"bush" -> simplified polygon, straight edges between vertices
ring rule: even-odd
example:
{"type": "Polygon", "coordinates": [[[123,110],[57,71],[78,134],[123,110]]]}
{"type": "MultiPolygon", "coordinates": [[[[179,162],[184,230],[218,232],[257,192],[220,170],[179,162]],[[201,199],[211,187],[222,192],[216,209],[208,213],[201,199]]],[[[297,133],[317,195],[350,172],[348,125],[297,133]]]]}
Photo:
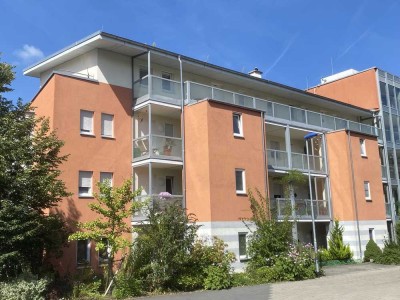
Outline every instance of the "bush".
{"type": "Polygon", "coordinates": [[[133,277],[123,273],[120,273],[116,276],[115,281],[115,288],[113,289],[112,296],[118,299],[121,299],[129,297],[139,296],[143,294],[142,289],[143,289],[141,280],[137,279],[133,277]]]}
{"type": "Polygon", "coordinates": [[[334,220],[334,225],[331,231],[330,237],[328,241],[328,249],[330,256],[330,260],[347,260],[352,259],[353,255],[349,245],[345,245],[343,241],[343,234],[344,230],[343,226],[340,226],[338,220],[334,220]]]}
{"type": "Polygon", "coordinates": [[[252,277],[250,275],[248,272],[243,272],[241,273],[236,273],[232,274],[232,287],[248,286],[251,285],[259,284],[259,282],[252,277]]]}
{"type": "Polygon", "coordinates": [[[371,261],[371,260],[376,262],[380,260],[380,258],[382,255],[382,251],[379,247],[375,242],[375,241],[371,239],[371,240],[367,243],[365,252],[364,253],[364,261],[367,262],[371,261]]]}
{"type": "Polygon", "coordinates": [[[377,262],[379,263],[386,264],[400,264],[400,245],[397,244],[393,242],[385,242],[385,246],[380,257],[377,262]]]}
{"type": "Polygon", "coordinates": [[[9,282],[4,282],[0,283],[0,299],[15,300],[38,300],[45,299],[45,293],[50,280],[45,279],[37,279],[31,275],[24,274],[17,279],[9,282]]]}
{"type": "Polygon", "coordinates": [[[102,287],[102,277],[100,277],[90,268],[79,269],[72,279],[72,295],[74,298],[85,299],[99,299],[101,296],[100,290],[102,287]]]}
{"type": "Polygon", "coordinates": [[[205,272],[206,276],[204,280],[203,287],[208,290],[217,290],[224,289],[228,288],[232,286],[232,278],[229,272],[225,267],[211,265],[206,268],[205,272]]]}
{"type": "Polygon", "coordinates": [[[319,260],[322,262],[324,262],[332,260],[332,257],[328,249],[323,248],[319,248],[321,249],[318,249],[319,260]]]}

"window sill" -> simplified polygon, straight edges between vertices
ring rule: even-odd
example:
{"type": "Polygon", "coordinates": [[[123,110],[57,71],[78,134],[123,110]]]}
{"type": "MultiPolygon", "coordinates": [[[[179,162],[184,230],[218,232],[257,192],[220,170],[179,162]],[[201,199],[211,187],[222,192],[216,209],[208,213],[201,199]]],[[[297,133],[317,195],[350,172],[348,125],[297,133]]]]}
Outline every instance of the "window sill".
{"type": "Polygon", "coordinates": [[[240,134],[234,134],[236,133],[233,134],[234,138],[244,139],[244,135],[240,134]]]}
{"type": "Polygon", "coordinates": [[[236,191],[236,194],[242,196],[247,196],[247,192],[243,191],[236,191]]]}
{"type": "Polygon", "coordinates": [[[78,195],[79,198],[81,198],[94,199],[94,196],[92,195],[78,195]]]}
{"type": "Polygon", "coordinates": [[[108,136],[104,136],[102,135],[101,137],[102,139],[115,140],[115,137],[108,136]]]}
{"type": "Polygon", "coordinates": [[[365,202],[372,202],[372,200],[373,199],[369,198],[364,199],[367,201],[365,202]]]}
{"type": "Polygon", "coordinates": [[[90,133],[80,132],[81,137],[82,136],[90,137],[94,137],[96,136],[92,133],[90,133]]]}
{"type": "Polygon", "coordinates": [[[368,156],[367,155],[363,155],[362,153],[361,157],[364,158],[368,158],[368,156]]]}
{"type": "Polygon", "coordinates": [[[246,262],[250,260],[251,259],[247,256],[240,256],[239,259],[240,262],[246,262]]]}
{"type": "Polygon", "coordinates": [[[90,262],[86,262],[88,263],[77,264],[76,268],[79,269],[87,269],[91,268],[90,262]]]}

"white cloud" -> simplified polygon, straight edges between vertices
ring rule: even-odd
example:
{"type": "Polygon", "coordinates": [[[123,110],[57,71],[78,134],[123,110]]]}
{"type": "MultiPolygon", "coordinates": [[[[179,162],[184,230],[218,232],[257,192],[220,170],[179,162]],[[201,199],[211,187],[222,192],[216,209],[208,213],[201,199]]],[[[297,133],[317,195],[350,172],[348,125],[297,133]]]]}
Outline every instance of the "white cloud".
{"type": "Polygon", "coordinates": [[[24,44],[26,45],[23,45],[22,49],[17,49],[14,53],[14,54],[25,62],[29,62],[34,60],[38,60],[44,57],[44,55],[42,51],[38,48],[32,45],[24,44]]]}

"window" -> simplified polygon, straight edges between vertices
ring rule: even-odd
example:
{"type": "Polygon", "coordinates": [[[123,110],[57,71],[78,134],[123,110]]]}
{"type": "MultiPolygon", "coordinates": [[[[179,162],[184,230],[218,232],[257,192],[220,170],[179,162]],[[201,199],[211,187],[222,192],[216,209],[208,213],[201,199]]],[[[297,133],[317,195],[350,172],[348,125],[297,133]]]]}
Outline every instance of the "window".
{"type": "Polygon", "coordinates": [[[365,199],[367,200],[371,200],[370,187],[370,185],[369,181],[364,181],[364,185],[365,199]]]}
{"type": "Polygon", "coordinates": [[[167,91],[171,91],[172,89],[171,82],[172,78],[172,74],[166,72],[162,72],[162,89],[167,91]]]}
{"type": "Polygon", "coordinates": [[[82,197],[88,196],[91,197],[92,195],[92,178],[93,172],[87,171],[79,171],[79,196],[82,197]]]}
{"type": "Polygon", "coordinates": [[[369,239],[371,240],[375,240],[375,237],[374,228],[369,228],[369,239]]]}
{"type": "Polygon", "coordinates": [[[106,238],[102,238],[102,244],[106,245],[105,246],[104,248],[98,251],[99,260],[99,264],[103,264],[108,262],[109,254],[108,255],[109,247],[108,240],[106,238]]]}
{"type": "Polygon", "coordinates": [[[148,84],[148,77],[146,77],[148,74],[148,69],[145,67],[140,67],[139,72],[140,84],[143,85],[147,86],[148,84]],[[147,78],[142,78],[145,77],[147,78]]]}
{"type": "Polygon", "coordinates": [[[172,195],[173,193],[173,179],[175,179],[171,176],[167,176],[166,179],[166,190],[164,190],[172,195]]]}
{"type": "Polygon", "coordinates": [[[239,259],[242,260],[243,260],[248,258],[247,253],[247,233],[240,233],[238,234],[239,244],[239,259]]]}
{"type": "Polygon", "coordinates": [[[366,150],[366,146],[365,139],[360,139],[360,148],[361,156],[366,157],[367,155],[366,150]]]}
{"type": "Polygon", "coordinates": [[[78,240],[77,243],[77,265],[85,265],[90,263],[90,241],[88,240],[78,240]]]}
{"type": "Polygon", "coordinates": [[[109,182],[110,186],[113,186],[113,173],[111,172],[100,172],[100,182],[103,183],[107,181],[109,182]]]}
{"type": "Polygon", "coordinates": [[[81,110],[80,113],[80,133],[82,134],[86,134],[93,135],[93,114],[95,114],[91,111],[81,110]]]}
{"type": "Polygon", "coordinates": [[[101,113],[101,133],[102,137],[106,137],[111,138],[113,137],[113,122],[114,116],[110,114],[101,113]]]}
{"type": "Polygon", "coordinates": [[[165,136],[172,137],[174,136],[173,124],[170,124],[166,123],[165,126],[165,136]]]}
{"type": "Polygon", "coordinates": [[[242,118],[241,114],[235,113],[233,115],[233,128],[234,136],[243,136],[242,123],[242,118]]]}
{"type": "Polygon", "coordinates": [[[236,193],[239,194],[244,194],[246,193],[245,180],[245,171],[241,169],[237,169],[235,170],[236,188],[236,193]]]}

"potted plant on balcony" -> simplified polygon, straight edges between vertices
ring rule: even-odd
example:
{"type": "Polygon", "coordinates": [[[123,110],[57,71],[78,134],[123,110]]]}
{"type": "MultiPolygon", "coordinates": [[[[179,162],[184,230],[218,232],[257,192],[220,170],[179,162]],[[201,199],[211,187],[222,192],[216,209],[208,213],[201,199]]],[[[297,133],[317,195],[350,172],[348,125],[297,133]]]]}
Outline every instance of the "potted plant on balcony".
{"type": "Polygon", "coordinates": [[[164,155],[171,156],[172,153],[172,149],[175,145],[175,141],[171,138],[166,138],[165,140],[164,151],[164,155]]]}

